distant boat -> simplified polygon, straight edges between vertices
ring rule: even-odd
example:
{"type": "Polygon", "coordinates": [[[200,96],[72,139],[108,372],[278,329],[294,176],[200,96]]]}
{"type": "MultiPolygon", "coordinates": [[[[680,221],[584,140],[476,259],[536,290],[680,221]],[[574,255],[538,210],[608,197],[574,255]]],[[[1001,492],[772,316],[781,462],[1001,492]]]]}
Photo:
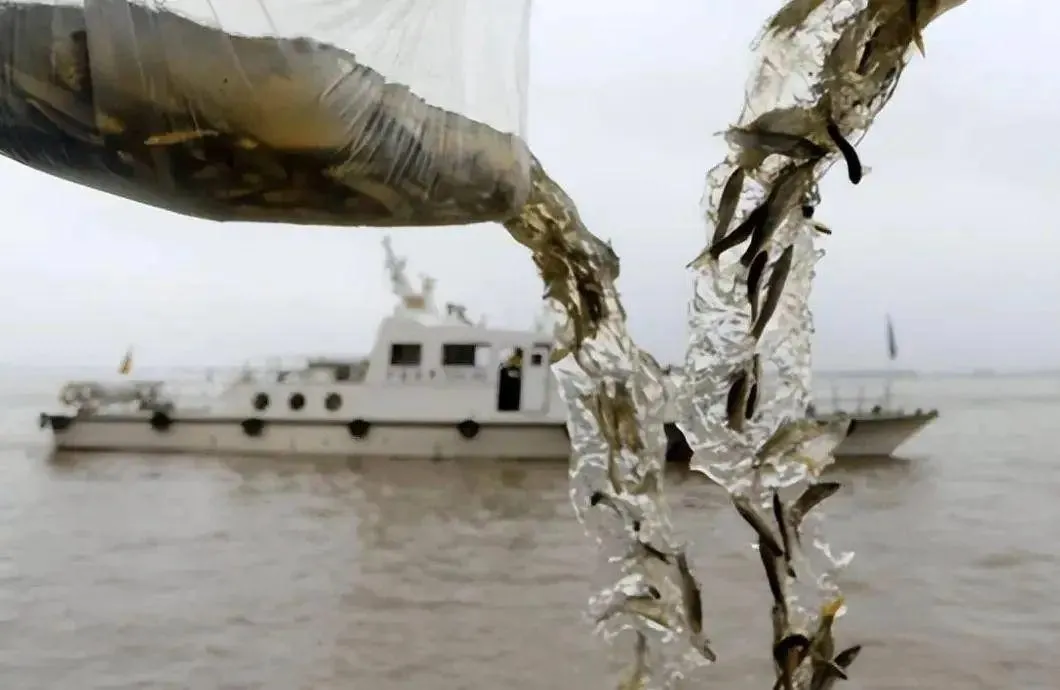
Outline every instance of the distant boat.
{"type": "MultiPolygon", "coordinates": [[[[885,389],[882,399],[874,403],[867,411],[860,396],[854,409],[844,409],[836,403],[834,411],[818,416],[825,417],[837,414],[848,414],[853,421],[851,431],[835,451],[836,457],[892,457],[900,447],[935,420],[939,413],[936,409],[927,410],[919,409],[909,412],[893,406],[891,392],[892,375],[886,377],[885,389]]],[[[899,349],[893,322],[889,314],[886,318],[885,334],[888,358],[891,363],[897,360],[899,349]]],[[[811,405],[810,414],[818,414],[811,405]]]]}

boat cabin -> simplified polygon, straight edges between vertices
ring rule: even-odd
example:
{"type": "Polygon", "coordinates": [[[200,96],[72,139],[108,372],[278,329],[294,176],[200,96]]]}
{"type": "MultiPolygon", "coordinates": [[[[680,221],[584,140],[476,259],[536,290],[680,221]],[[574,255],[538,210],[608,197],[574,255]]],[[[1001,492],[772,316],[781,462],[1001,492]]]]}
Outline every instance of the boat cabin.
{"type": "Polygon", "coordinates": [[[404,260],[397,260],[387,244],[387,265],[397,302],[392,314],[379,323],[372,351],[365,357],[346,358],[312,357],[302,368],[277,371],[274,376],[246,375],[228,390],[223,398],[234,415],[239,410],[265,417],[333,418],[354,414],[360,417],[416,421],[438,421],[456,417],[484,421],[562,421],[566,414],[550,369],[551,337],[543,320],[526,330],[492,329],[484,321],[472,322],[464,306],[449,302],[442,311],[434,307],[434,281],[424,276],[421,287],[415,290],[403,272],[404,260]]]}

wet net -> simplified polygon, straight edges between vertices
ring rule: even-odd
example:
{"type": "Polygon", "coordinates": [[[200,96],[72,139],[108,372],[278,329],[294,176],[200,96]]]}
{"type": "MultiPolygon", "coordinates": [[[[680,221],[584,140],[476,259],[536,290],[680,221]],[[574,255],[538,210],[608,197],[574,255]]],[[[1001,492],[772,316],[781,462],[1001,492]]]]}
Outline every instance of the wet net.
{"type": "Polygon", "coordinates": [[[215,220],[351,226],[418,226],[462,224],[507,218],[523,205],[529,190],[529,153],[524,140],[530,0],[191,0],[140,2],[129,0],[86,0],[76,3],[0,2],[0,154],[70,181],[191,216],[215,220]]]}
{"type": "Polygon", "coordinates": [[[691,335],[683,372],[671,379],[630,339],[616,289],[619,259],[583,226],[572,203],[535,162],[533,190],[519,217],[507,223],[508,231],[533,250],[551,301],[560,313],[555,370],[571,414],[571,501],[605,556],[607,584],[589,603],[598,627],[608,639],[630,630],[635,657],[621,688],[668,687],[695,668],[716,661],[707,636],[703,593],[671,525],[663,491],[663,422],[669,406],[694,453],[692,465],[730,493],[734,507],[749,524],[771,596],[772,648],[778,689],[821,690],[845,678],[861,647],[837,645],[832,624],[846,609],[835,576],[852,559],[852,553],[835,554],[819,533],[815,507],[841,487],[819,478],[834,449],[850,430],[850,419],[809,417],[812,319],[808,303],[816,263],[822,256],[816,240],[831,230],[815,219],[819,178],[839,160],[854,185],[866,174],[855,147],[891,95],[927,24],[964,0],[791,0],[772,17],[754,45],[758,59],[740,116],[726,135],[731,153],[710,171],[703,201],[710,243],[694,261],[695,287],[689,307],[691,335]]]}

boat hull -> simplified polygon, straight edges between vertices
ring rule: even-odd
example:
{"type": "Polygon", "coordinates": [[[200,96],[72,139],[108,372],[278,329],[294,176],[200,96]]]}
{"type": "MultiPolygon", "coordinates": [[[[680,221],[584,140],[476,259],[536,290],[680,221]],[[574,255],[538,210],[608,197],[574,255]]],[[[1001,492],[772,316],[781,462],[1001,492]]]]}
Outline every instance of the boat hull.
{"type": "MultiPolygon", "coordinates": [[[[566,426],[558,423],[482,423],[472,430],[455,423],[360,422],[364,428],[334,421],[264,421],[256,434],[244,427],[248,420],[228,419],[172,419],[162,428],[147,417],[101,415],[81,417],[42,414],[40,426],[52,428],[55,449],[62,451],[224,455],[303,456],[374,456],[447,459],[472,458],[568,460],[571,448],[566,426]]],[[[834,452],[837,457],[887,457],[937,417],[937,412],[909,415],[868,415],[856,417],[853,430],[834,452]]],[[[692,453],[676,424],[666,424],[668,462],[688,463],[692,453]]]]}
{"type": "Polygon", "coordinates": [[[173,420],[166,430],[155,428],[148,419],[95,417],[73,418],[52,416],[42,420],[42,425],[51,427],[56,451],[265,456],[338,456],[342,457],[379,456],[402,458],[433,458],[568,459],[571,445],[563,424],[483,424],[465,437],[458,424],[369,423],[365,429],[353,429],[345,423],[265,422],[257,433],[248,433],[241,420],[173,420]]]}
{"type": "Polygon", "coordinates": [[[835,450],[836,457],[892,457],[899,448],[937,418],[937,412],[927,412],[919,414],[899,415],[860,415],[854,418],[854,428],[835,450]]]}

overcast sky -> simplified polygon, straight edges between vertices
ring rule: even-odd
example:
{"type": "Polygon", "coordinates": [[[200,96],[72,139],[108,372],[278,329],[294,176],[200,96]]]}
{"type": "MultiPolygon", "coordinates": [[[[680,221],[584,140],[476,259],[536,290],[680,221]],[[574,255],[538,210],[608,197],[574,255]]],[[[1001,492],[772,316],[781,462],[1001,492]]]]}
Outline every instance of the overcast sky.
{"type": "MultiPolygon", "coordinates": [[[[889,311],[896,322],[903,366],[936,370],[986,366],[1002,369],[1060,366],[1060,242],[1051,226],[1060,188],[1056,122],[1060,121],[1060,72],[1051,58],[1060,6],[1043,0],[972,0],[928,29],[927,60],[914,59],[895,97],[859,150],[872,173],[856,188],[834,173],[824,186],[819,218],[834,228],[815,288],[817,364],[823,368],[879,367],[885,360],[884,317],[889,311]]],[[[86,189],[2,160],[0,178],[6,209],[0,252],[0,364],[114,365],[131,342],[142,364],[225,363],[263,355],[367,350],[379,318],[392,307],[379,249],[383,230],[298,228],[196,221],[86,189]]],[[[699,205],[704,173],[724,153],[718,133],[738,114],[750,64],[749,43],[777,0],[671,0],[664,2],[538,0],[534,9],[528,139],[551,173],[568,188],[593,232],[612,241],[624,261],[621,287],[637,339],[665,361],[683,358],[689,279],[684,267],[704,241],[699,205]]],[[[395,249],[410,256],[410,268],[437,276],[440,299],[460,301],[497,323],[521,326],[533,319],[541,289],[528,254],[496,224],[474,227],[392,231],[395,249]]]]}

